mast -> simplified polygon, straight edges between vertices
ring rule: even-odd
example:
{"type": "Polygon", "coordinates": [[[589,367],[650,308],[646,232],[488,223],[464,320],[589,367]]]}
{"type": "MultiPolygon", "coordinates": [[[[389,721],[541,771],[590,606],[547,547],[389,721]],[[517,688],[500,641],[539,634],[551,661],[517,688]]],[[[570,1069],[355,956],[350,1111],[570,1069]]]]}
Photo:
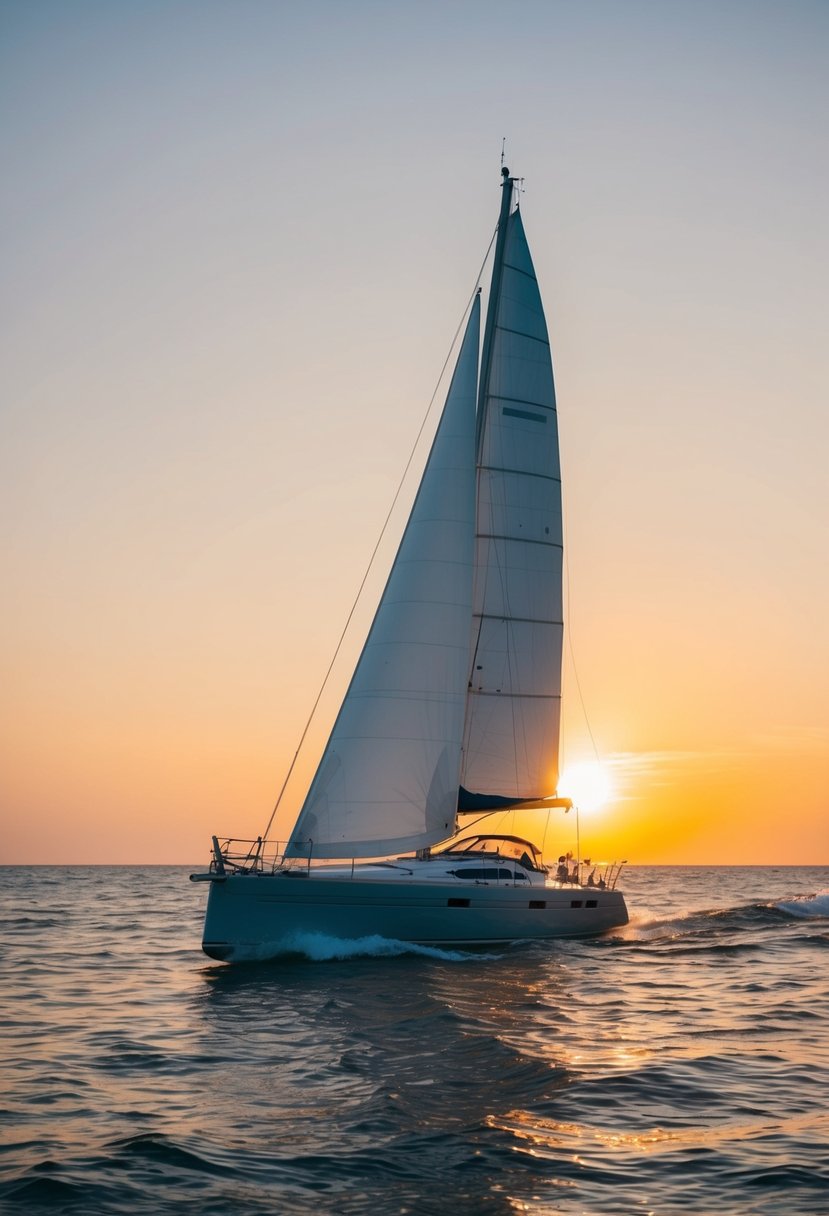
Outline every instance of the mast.
{"type": "Polygon", "coordinates": [[[476,449],[479,455],[485,419],[485,407],[489,386],[493,337],[495,328],[506,240],[507,222],[509,216],[515,179],[510,176],[508,167],[503,166],[501,170],[502,178],[502,195],[491,283],[487,308],[479,382],[476,440],[476,449]]]}

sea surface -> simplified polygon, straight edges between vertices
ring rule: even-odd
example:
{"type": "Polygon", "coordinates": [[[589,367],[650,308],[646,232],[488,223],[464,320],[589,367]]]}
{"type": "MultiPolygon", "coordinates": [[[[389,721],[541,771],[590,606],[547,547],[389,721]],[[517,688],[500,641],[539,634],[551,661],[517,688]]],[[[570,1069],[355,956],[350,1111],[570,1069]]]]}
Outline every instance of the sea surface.
{"type": "Polygon", "coordinates": [[[622,876],[633,922],[605,938],[469,952],[417,949],[373,939],[346,949],[332,940],[317,940],[312,956],[231,967],[209,961],[199,950],[206,884],[192,884],[181,867],[0,868],[2,1060],[0,1064],[0,1211],[91,1214],[240,1213],[449,1216],[640,1213],[817,1215],[829,1212],[829,868],[629,868],[622,876]]]}

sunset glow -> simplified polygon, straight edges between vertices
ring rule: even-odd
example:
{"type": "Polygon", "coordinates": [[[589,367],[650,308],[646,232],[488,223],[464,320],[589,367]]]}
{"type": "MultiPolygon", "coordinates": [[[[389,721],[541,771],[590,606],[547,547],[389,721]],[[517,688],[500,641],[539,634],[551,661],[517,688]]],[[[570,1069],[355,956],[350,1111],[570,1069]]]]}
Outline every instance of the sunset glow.
{"type": "Polygon", "coordinates": [[[607,768],[598,761],[587,761],[575,762],[565,768],[559,781],[559,795],[571,798],[576,808],[580,811],[590,812],[599,810],[605,807],[612,797],[613,789],[607,768]]]}
{"type": "MultiPolygon", "coordinates": [[[[561,781],[590,819],[591,849],[645,863],[829,861],[829,567],[826,562],[829,347],[824,332],[828,173],[823,147],[827,83],[816,7],[771,6],[758,23],[713,6],[646,8],[534,5],[532,34],[505,9],[468,20],[475,6],[325,6],[326,21],[300,6],[257,5],[241,20],[235,6],[40,5],[8,5],[1,45],[6,319],[0,338],[0,806],[4,862],[197,862],[214,832],[255,837],[267,823],[475,281],[497,215],[501,145],[524,186],[520,204],[549,322],[561,440],[567,605],[562,740],[564,760],[599,753],[604,773],[567,771],[561,781]],[[492,88],[500,65],[515,63],[527,87],[492,88]]],[[[434,412],[361,609],[275,823],[281,837],[289,832],[366,633],[425,458],[434,412]]]]}

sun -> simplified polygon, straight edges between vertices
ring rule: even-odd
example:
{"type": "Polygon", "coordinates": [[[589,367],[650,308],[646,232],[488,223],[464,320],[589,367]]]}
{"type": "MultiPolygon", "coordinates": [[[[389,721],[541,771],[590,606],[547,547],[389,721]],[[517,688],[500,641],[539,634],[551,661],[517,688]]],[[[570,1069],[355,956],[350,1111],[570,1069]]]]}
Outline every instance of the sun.
{"type": "Polygon", "coordinates": [[[562,773],[559,781],[558,792],[560,796],[569,797],[578,810],[588,812],[599,810],[610,800],[613,792],[612,784],[606,768],[597,760],[576,762],[567,766],[562,773]]]}

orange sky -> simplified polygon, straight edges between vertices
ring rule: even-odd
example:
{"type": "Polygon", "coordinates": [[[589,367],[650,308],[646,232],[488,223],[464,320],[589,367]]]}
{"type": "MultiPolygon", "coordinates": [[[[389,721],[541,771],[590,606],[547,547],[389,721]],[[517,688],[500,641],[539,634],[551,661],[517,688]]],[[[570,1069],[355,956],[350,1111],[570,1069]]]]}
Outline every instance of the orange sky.
{"type": "MultiPolygon", "coordinates": [[[[253,836],[264,826],[351,603],[497,218],[500,136],[508,131],[510,168],[528,178],[522,208],[548,314],[560,407],[572,649],[565,661],[564,763],[592,755],[591,731],[616,789],[612,806],[581,819],[584,851],[646,863],[829,863],[829,600],[825,304],[826,232],[827,11],[804,3],[747,10],[703,2],[695,6],[535,5],[532,46],[507,17],[471,7],[402,6],[379,22],[373,5],[326,6],[326,23],[279,5],[252,7],[242,29],[232,8],[54,8],[42,22],[28,5],[6,7],[1,45],[4,261],[0,436],[0,862],[198,862],[213,831],[253,836]],[[492,62],[522,65],[511,88],[492,88],[492,62]]],[[[285,831],[316,755],[312,747],[279,819],[285,831]]],[[[346,663],[323,707],[329,721],[348,673],[346,663]]]]}

